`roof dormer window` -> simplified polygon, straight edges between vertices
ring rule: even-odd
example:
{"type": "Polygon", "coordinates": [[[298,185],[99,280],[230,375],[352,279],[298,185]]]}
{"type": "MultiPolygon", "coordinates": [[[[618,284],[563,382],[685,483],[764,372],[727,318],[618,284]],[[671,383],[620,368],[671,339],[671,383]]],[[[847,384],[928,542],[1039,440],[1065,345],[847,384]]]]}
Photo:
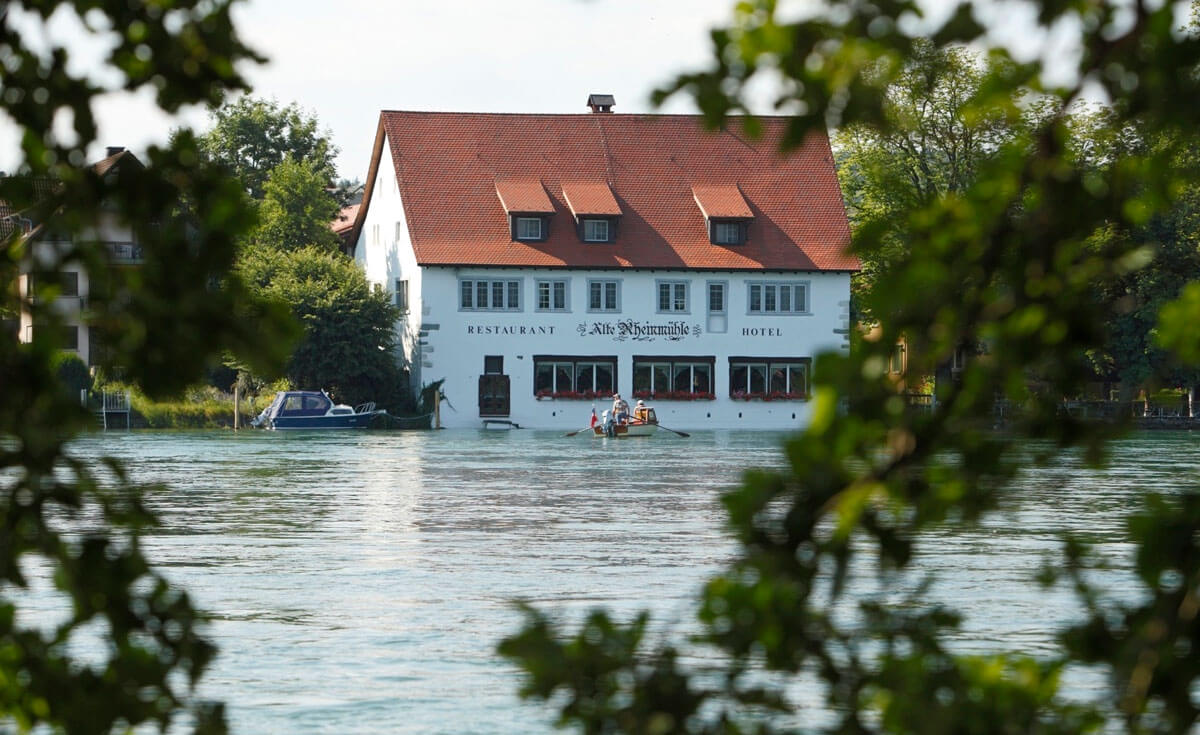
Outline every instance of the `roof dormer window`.
{"type": "Polygon", "coordinates": [[[737,185],[701,185],[693,186],[693,196],[707,223],[710,242],[717,245],[742,245],[747,241],[749,225],[754,215],[737,185]]]}
{"type": "Polygon", "coordinates": [[[740,221],[712,221],[710,224],[710,238],[712,243],[720,245],[739,245],[745,243],[745,223],[740,221]]]}
{"type": "Polygon", "coordinates": [[[610,241],[610,235],[611,229],[609,219],[591,218],[586,218],[582,220],[582,239],[586,242],[601,243],[610,241]]]}
{"type": "Polygon", "coordinates": [[[496,179],[496,193],[509,219],[511,236],[514,241],[529,242],[545,241],[548,235],[549,219],[554,213],[554,207],[540,181],[535,179],[496,179]]]}
{"type": "Polygon", "coordinates": [[[602,181],[574,181],[562,183],[563,195],[576,220],[579,238],[585,243],[606,243],[615,241],[617,234],[617,227],[621,214],[621,209],[607,183],[602,181]]]}
{"type": "Polygon", "coordinates": [[[514,217],[515,223],[514,231],[515,229],[514,239],[522,241],[540,241],[544,239],[544,233],[545,229],[542,217],[522,216],[514,217]]]}

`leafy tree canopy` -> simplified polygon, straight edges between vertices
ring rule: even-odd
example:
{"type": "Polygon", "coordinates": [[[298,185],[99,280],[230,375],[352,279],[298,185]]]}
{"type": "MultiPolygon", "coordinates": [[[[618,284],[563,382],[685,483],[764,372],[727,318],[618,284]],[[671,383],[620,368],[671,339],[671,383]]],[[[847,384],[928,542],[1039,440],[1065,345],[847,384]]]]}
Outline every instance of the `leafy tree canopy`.
{"type": "MultiPolygon", "coordinates": [[[[1079,539],[1064,539],[1060,554],[1032,584],[1063,584],[1077,593],[1082,612],[1043,657],[999,650],[985,657],[962,655],[945,643],[961,622],[957,612],[892,590],[888,574],[862,581],[855,569],[910,569],[924,544],[938,542],[931,523],[972,524],[994,511],[1029,449],[1039,463],[1069,447],[1097,465],[1118,425],[1085,422],[1060,411],[1060,396],[1075,394],[1095,374],[1088,353],[1103,345],[1109,309],[1095,294],[1151,262],[1135,238],[1098,239],[1102,231],[1138,233],[1169,212],[1200,176],[1186,150],[1200,122],[1200,39],[1176,26],[1183,3],[1040,3],[1030,21],[1034,38],[1072,33],[1079,53],[1072,83],[1047,84],[1040,61],[1019,62],[991,44],[975,2],[961,2],[941,21],[912,22],[923,14],[916,2],[834,2],[798,17],[771,0],[739,2],[731,27],[714,30],[712,67],[682,76],[655,97],[690,93],[713,127],[746,108],[742,95],[763,74],[782,80],[779,107],[792,113],[787,144],[799,144],[810,131],[861,125],[884,131],[900,128],[890,92],[928,42],[937,50],[974,44],[999,61],[978,88],[988,100],[1012,100],[1024,89],[1053,98],[1040,125],[999,140],[960,189],[946,185],[856,232],[856,247],[867,254],[904,241],[908,253],[878,274],[871,295],[884,337],[848,355],[826,354],[815,362],[813,415],[807,430],[786,444],[786,472],[751,472],[723,500],[738,551],[725,570],[708,582],[698,606],[700,656],[681,656],[677,640],[647,640],[644,616],[625,624],[598,610],[575,632],[530,609],[525,627],[499,648],[525,671],[523,694],[553,703],[561,721],[585,732],[778,732],[796,729],[833,733],[1191,732],[1199,719],[1200,660],[1192,651],[1200,635],[1200,492],[1147,493],[1128,516],[1139,587],[1112,595],[1089,584],[1089,569],[1098,562],[1079,539]],[[1111,100],[1116,130],[1137,129],[1156,145],[1126,152],[1101,169],[1087,164],[1072,150],[1070,110],[1090,84],[1111,100]],[[908,337],[910,373],[931,374],[964,342],[988,346],[956,382],[938,382],[939,400],[931,412],[910,412],[886,373],[888,351],[899,335],[908,337]],[[1060,690],[1061,673],[1077,663],[1105,673],[1110,688],[1100,702],[1071,702],[1060,690]],[[802,672],[822,692],[824,713],[813,719],[787,696],[802,672]],[[993,429],[997,399],[1017,408],[1003,433],[993,429]]],[[[1200,286],[1192,282],[1158,312],[1156,340],[1183,361],[1200,358],[1200,286]]]]}
{"type": "Polygon", "coordinates": [[[294,103],[281,107],[276,101],[244,96],[213,111],[213,128],[201,138],[203,149],[215,161],[226,167],[241,181],[252,198],[262,199],[271,172],[289,156],[293,161],[307,163],[318,174],[325,185],[331,185],[336,179],[334,160],[338,151],[330,142],[328,133],[320,129],[316,116],[307,113],[294,103]]]}
{"type": "MultiPolygon", "coordinates": [[[[889,65],[882,61],[876,70],[864,70],[865,75],[879,74],[883,88],[881,111],[885,124],[849,122],[835,132],[832,142],[853,231],[876,229],[897,221],[899,215],[943,196],[964,192],[975,182],[979,168],[1002,148],[1036,128],[1038,119],[1046,115],[1049,100],[1032,95],[1027,88],[995,88],[990,81],[1009,72],[1009,62],[999,57],[984,57],[964,47],[940,47],[919,38],[897,73],[889,78],[889,65]]],[[[876,248],[859,247],[863,268],[855,286],[867,290],[881,272],[907,256],[909,243],[906,231],[892,227],[876,248]]]]}
{"type": "Polygon", "coordinates": [[[240,264],[241,273],[261,296],[288,304],[304,328],[304,337],[293,353],[287,367],[287,377],[298,387],[327,389],[336,399],[352,404],[373,400],[388,408],[399,408],[406,398],[403,388],[407,383],[395,360],[395,324],[399,314],[385,292],[371,289],[362,270],[349,258],[339,253],[310,246],[284,252],[262,247],[253,247],[247,250],[240,264]]]}
{"type": "Polygon", "coordinates": [[[293,250],[308,246],[330,251],[337,249],[340,240],[330,227],[339,210],[338,204],[328,190],[325,177],[313,161],[295,160],[288,155],[270,171],[263,192],[263,198],[259,206],[259,222],[250,237],[257,244],[281,250],[293,250]]]}

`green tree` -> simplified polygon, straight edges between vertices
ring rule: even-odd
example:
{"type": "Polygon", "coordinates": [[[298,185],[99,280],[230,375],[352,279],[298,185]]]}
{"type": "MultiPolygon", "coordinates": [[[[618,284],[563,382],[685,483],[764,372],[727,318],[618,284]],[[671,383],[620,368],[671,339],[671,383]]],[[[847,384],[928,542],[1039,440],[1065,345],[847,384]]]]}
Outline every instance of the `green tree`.
{"type": "Polygon", "coordinates": [[[290,323],[285,311],[256,301],[230,272],[238,237],[253,221],[241,194],[222,169],[200,163],[194,137],[180,133],[167,148],[151,148],[141,166],[123,166],[102,176],[86,165],[86,149],[96,138],[93,104],[100,90],[88,75],[103,74],[106,84],[128,91],[147,90],[168,114],[189,103],[216,104],[228,92],[246,88],[236,68],[259,58],[242,43],[230,20],[230,2],[183,0],[165,6],[110,0],[43,3],[13,1],[0,14],[2,112],[21,132],[21,174],[0,180],[0,199],[15,214],[72,237],[72,245],[34,259],[38,232],[9,227],[0,240],[3,311],[30,312],[37,327],[29,344],[0,339],[0,370],[4,392],[0,416],[0,720],[17,729],[94,733],[124,731],[153,722],[165,727],[182,708],[193,708],[196,732],[223,732],[221,706],[193,701],[193,688],[216,650],[202,634],[202,617],[186,594],[155,570],[139,544],[139,530],[155,521],[142,499],[145,488],[131,483],[116,460],[107,462],[105,476],[67,456],[66,444],[91,418],[57,376],[59,315],[51,304],[58,273],[67,263],[85,268],[93,289],[85,318],[106,337],[110,360],[152,395],[164,396],[195,380],[209,360],[231,348],[266,373],[282,365],[290,323]],[[130,225],[145,251],[140,269],[112,269],[104,245],[78,236],[103,215],[130,225]],[[75,15],[81,28],[104,39],[107,56],[82,70],[44,28],[52,11],[55,17],[75,15]],[[64,601],[63,617],[54,627],[34,626],[18,610],[26,602],[33,569],[43,569],[64,601]],[[19,264],[27,266],[36,286],[35,298],[17,302],[17,291],[6,286],[17,279],[19,264]],[[101,646],[81,644],[91,652],[86,663],[72,654],[80,640],[99,635],[101,646]],[[193,216],[185,221],[171,215],[180,199],[194,202],[193,216]],[[55,121],[71,124],[71,134],[58,138],[55,121]]]}
{"type": "MultiPolygon", "coordinates": [[[[1152,218],[1146,225],[1133,231],[1104,228],[1093,237],[1096,248],[1112,247],[1112,241],[1124,237],[1136,260],[1147,263],[1142,267],[1131,268],[1096,291],[1108,313],[1104,342],[1091,352],[1098,375],[1120,380],[1124,400],[1131,399],[1136,388],[1149,385],[1193,388],[1200,380],[1200,369],[1183,364],[1155,341],[1159,311],[1165,304],[1179,297],[1187,283],[1200,277],[1200,230],[1197,219],[1200,214],[1200,187],[1187,186],[1168,209],[1152,218]]],[[[1108,170],[1132,156],[1142,155],[1154,148],[1177,148],[1174,141],[1157,140],[1125,121],[1111,108],[1091,106],[1074,111],[1069,121],[1071,151],[1085,170],[1102,180],[1108,170]]],[[[1197,155],[1195,136],[1179,150],[1172,166],[1186,168],[1197,155]]]]}
{"type": "MultiPolygon", "coordinates": [[[[937,47],[928,41],[918,40],[899,73],[886,84],[883,102],[884,125],[850,122],[835,132],[832,142],[853,231],[890,226],[900,214],[925,205],[945,195],[963,192],[975,182],[978,170],[986,160],[1032,128],[1045,110],[1025,89],[1014,89],[1002,94],[988,84],[990,79],[1005,72],[1006,61],[996,58],[987,59],[964,47],[937,47]]],[[[880,272],[906,257],[908,248],[906,233],[892,228],[877,250],[859,249],[864,269],[856,278],[856,290],[868,290],[880,272]]],[[[880,75],[888,72],[886,64],[881,64],[880,75]]]]}
{"type": "MultiPolygon", "coordinates": [[[[1177,4],[1041,3],[1030,34],[1071,29],[1080,49],[1073,83],[1047,84],[1040,61],[1018,63],[997,47],[987,52],[1003,61],[982,88],[1005,99],[1026,88],[1055,98],[1040,126],[1004,142],[977,164],[968,186],[920,201],[856,235],[856,247],[872,253],[902,234],[909,252],[877,277],[872,294],[885,319],[883,338],[848,355],[822,355],[815,365],[814,415],[808,429],[786,444],[786,472],[750,472],[723,500],[739,550],[726,569],[707,584],[699,604],[700,642],[713,648],[702,671],[679,655],[676,642],[646,640],[644,616],[625,624],[597,611],[575,632],[530,609],[526,627],[499,648],[525,670],[524,694],[553,702],[561,721],[585,732],[773,732],[804,728],[830,733],[976,733],[1190,732],[1199,718],[1200,659],[1191,654],[1200,629],[1200,495],[1196,490],[1160,497],[1149,487],[1144,505],[1130,509],[1129,536],[1134,546],[1139,588],[1113,596],[1088,584],[1092,558],[1080,540],[1064,539],[1061,555],[1039,576],[1042,584],[1062,580],[1078,592],[1083,614],[1063,632],[1056,651],[1036,660],[1019,651],[981,657],[957,654],[944,641],[959,623],[959,614],[914,596],[896,600],[886,574],[868,581],[883,593],[862,597],[856,568],[906,569],[937,534],[921,533],[933,523],[973,524],[993,511],[1022,460],[1015,448],[1033,449],[1039,462],[1068,447],[1102,463],[1105,441],[1123,427],[1082,421],[1060,412],[1058,402],[1094,376],[1088,353],[1104,343],[1107,310],[1096,292],[1149,262],[1130,237],[1096,243],[1103,230],[1137,232],[1166,213],[1198,179],[1197,162],[1182,155],[1198,124],[1200,40],[1176,27],[1177,4]],[[1102,171],[1083,165],[1071,151],[1069,110],[1090,83],[1111,99],[1119,121],[1163,143],[1124,155],[1102,171]],[[900,333],[919,343],[909,354],[914,372],[930,372],[964,342],[989,345],[930,413],[910,413],[885,375],[887,351],[900,333]],[[1058,690],[1061,672],[1079,662],[1106,674],[1111,690],[1103,703],[1072,703],[1058,690]],[[824,697],[830,724],[811,724],[786,697],[801,671],[813,677],[824,697]],[[1003,433],[992,430],[997,398],[1020,407],[1003,433]]],[[[782,78],[780,106],[793,112],[786,142],[796,144],[812,129],[860,124],[887,130],[893,123],[887,94],[924,41],[913,34],[916,4],[840,2],[799,19],[779,14],[774,0],[738,3],[732,27],[714,30],[713,67],[680,77],[659,96],[689,92],[714,127],[745,106],[742,96],[762,73],[782,78]]],[[[1158,313],[1158,342],[1184,359],[1200,360],[1200,284],[1192,284],[1158,313]]],[[[942,21],[921,26],[936,48],[990,44],[971,3],[962,3],[942,21]]]]}
{"type": "Polygon", "coordinates": [[[258,244],[281,250],[293,250],[309,246],[330,251],[337,250],[340,241],[330,226],[340,209],[328,188],[324,174],[312,161],[294,160],[288,155],[271,170],[263,189],[263,198],[259,205],[259,223],[251,234],[251,239],[258,244]]]}
{"type": "Polygon", "coordinates": [[[320,129],[316,116],[308,114],[294,103],[281,107],[276,101],[244,96],[233,102],[222,105],[213,112],[213,128],[202,137],[202,147],[209,157],[227,168],[241,181],[252,198],[262,200],[270,173],[288,156],[295,161],[308,163],[321,177],[325,185],[332,185],[336,178],[334,160],[339,150],[330,142],[328,133],[320,129]]]}
{"type": "Polygon", "coordinates": [[[385,292],[371,289],[362,270],[349,257],[312,246],[284,252],[258,247],[248,249],[238,266],[244,277],[263,297],[289,304],[296,318],[304,327],[304,336],[292,354],[287,367],[287,376],[296,386],[327,389],[337,400],[352,404],[372,400],[390,409],[403,408],[408,401],[406,376],[400,371],[395,354],[397,310],[385,292]]]}

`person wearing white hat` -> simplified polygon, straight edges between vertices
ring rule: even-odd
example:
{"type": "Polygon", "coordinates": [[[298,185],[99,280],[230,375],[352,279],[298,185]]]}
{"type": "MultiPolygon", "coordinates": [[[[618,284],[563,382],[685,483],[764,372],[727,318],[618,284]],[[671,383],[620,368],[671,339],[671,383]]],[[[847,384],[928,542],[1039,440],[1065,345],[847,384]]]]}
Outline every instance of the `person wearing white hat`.
{"type": "Polygon", "coordinates": [[[619,393],[613,393],[613,404],[611,413],[613,421],[618,424],[622,424],[628,422],[629,412],[629,404],[623,399],[619,393]]]}

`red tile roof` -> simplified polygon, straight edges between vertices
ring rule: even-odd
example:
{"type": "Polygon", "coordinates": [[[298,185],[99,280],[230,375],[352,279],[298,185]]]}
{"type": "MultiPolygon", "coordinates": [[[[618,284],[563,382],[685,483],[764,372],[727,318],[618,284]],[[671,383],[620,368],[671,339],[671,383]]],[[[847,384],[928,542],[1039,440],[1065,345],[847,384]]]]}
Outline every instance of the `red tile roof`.
{"type": "Polygon", "coordinates": [[[736,185],[724,186],[692,186],[694,198],[706,218],[728,218],[749,219],[753,217],[752,212],[736,185]]]}
{"type": "Polygon", "coordinates": [[[379,164],[394,166],[416,259],[422,265],[764,270],[856,270],[859,260],[847,253],[850,233],[827,136],[815,133],[788,155],[777,154],[786,118],[761,118],[763,137],[749,140],[736,124],[719,132],[704,132],[696,116],[596,114],[481,114],[384,111],[381,115],[363,207],[356,221],[356,234],[364,222],[379,164]],[[622,214],[616,241],[602,244],[580,242],[564,190],[581,181],[607,183],[622,214]],[[712,245],[693,187],[737,188],[753,215],[745,245],[712,245]],[[514,242],[504,206],[515,207],[504,188],[514,181],[535,182],[553,210],[545,242],[514,242]]]}
{"type": "Polygon", "coordinates": [[[535,179],[497,179],[495,183],[496,192],[505,211],[509,213],[540,213],[553,214],[555,210],[541,183],[535,179]]]}
{"type": "Polygon", "coordinates": [[[564,199],[573,214],[577,217],[581,215],[601,215],[612,216],[621,214],[621,210],[608,185],[602,182],[563,182],[562,187],[564,199]]]}
{"type": "Polygon", "coordinates": [[[330,223],[330,228],[336,233],[340,234],[348,232],[353,226],[361,204],[352,204],[340,209],[333,222],[330,223]]]}

